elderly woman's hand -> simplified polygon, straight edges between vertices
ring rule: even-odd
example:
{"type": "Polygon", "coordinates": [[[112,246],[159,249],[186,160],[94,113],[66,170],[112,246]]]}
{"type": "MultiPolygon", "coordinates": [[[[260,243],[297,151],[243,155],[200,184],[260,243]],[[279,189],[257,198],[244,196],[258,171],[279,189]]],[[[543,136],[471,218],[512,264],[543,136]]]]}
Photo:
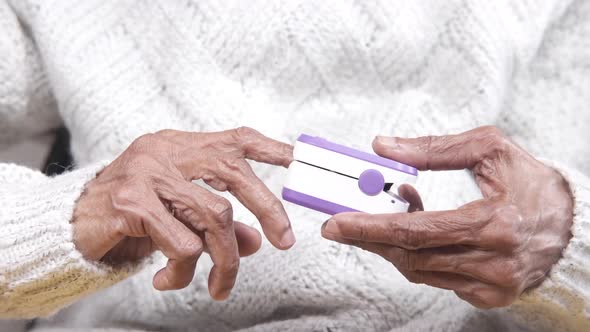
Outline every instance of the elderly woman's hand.
{"type": "MultiPolygon", "coordinates": [[[[336,215],[323,226],[322,233],[325,238],[352,245],[377,253],[395,265],[408,280],[454,291],[461,298],[480,308],[507,306],[512,303],[523,291],[540,283],[560,257],[569,240],[573,204],[568,185],[559,173],[539,162],[492,127],[482,127],[459,135],[410,139],[378,137],[374,142],[374,150],[380,155],[412,165],[422,170],[444,170],[469,168],[473,173],[484,198],[467,204],[456,210],[378,215],[351,213],[336,215]]],[[[402,187],[402,195],[421,205],[416,192],[410,187],[402,187]]]]}
{"type": "Polygon", "coordinates": [[[200,178],[216,190],[230,192],[258,218],[267,237],[274,246],[285,250],[296,242],[288,218],[281,203],[256,176],[245,159],[287,167],[292,160],[292,146],[270,139],[249,128],[239,129],[213,133],[195,133],[167,130],[143,136],[134,141],[118,158],[89,183],[76,208],[73,221],[75,245],[87,259],[106,261],[113,264],[137,260],[159,249],[168,259],[167,265],[154,276],[153,284],[156,289],[167,290],[186,287],[192,280],[198,258],[204,250],[209,251],[214,264],[209,277],[209,290],[214,299],[224,299],[229,295],[237,276],[240,254],[244,256],[254,253],[260,247],[261,237],[256,230],[233,220],[232,207],[227,200],[190,182],[200,178]]]}

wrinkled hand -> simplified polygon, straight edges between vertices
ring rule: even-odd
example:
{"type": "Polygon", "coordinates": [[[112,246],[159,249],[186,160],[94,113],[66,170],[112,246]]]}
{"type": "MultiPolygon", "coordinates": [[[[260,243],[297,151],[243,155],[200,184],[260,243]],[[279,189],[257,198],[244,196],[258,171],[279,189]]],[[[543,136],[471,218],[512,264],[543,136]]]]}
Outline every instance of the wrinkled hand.
{"type": "MultiPolygon", "coordinates": [[[[457,135],[409,139],[377,137],[373,145],[375,152],[382,156],[415,166],[421,170],[471,169],[484,198],[467,204],[456,210],[378,215],[351,213],[336,215],[323,226],[322,233],[325,238],[359,247],[378,254],[392,263],[409,281],[452,290],[461,298],[480,308],[508,306],[525,290],[539,284],[558,260],[570,237],[573,204],[568,185],[559,173],[538,161],[509,140],[495,127],[482,127],[457,135]]],[[[421,205],[419,197],[412,187],[403,186],[400,193],[415,205],[421,205]]]]}
{"type": "Polygon", "coordinates": [[[287,167],[292,159],[292,146],[269,139],[250,128],[239,129],[213,133],[196,133],[167,130],[137,138],[120,156],[89,183],[78,203],[73,217],[74,241],[79,251],[88,259],[105,261],[114,264],[137,260],[159,249],[168,259],[168,264],[154,276],[153,284],[156,289],[168,290],[186,287],[192,281],[197,261],[204,250],[209,252],[214,264],[209,277],[209,288],[211,297],[222,300],[228,296],[236,280],[240,255],[245,256],[258,251],[262,238],[256,230],[233,220],[232,208],[229,201],[190,181],[201,179],[218,191],[229,191],[257,217],[269,241],[278,248],[287,249],[294,244],[295,238],[282,204],[256,176],[245,159],[287,167]]]}

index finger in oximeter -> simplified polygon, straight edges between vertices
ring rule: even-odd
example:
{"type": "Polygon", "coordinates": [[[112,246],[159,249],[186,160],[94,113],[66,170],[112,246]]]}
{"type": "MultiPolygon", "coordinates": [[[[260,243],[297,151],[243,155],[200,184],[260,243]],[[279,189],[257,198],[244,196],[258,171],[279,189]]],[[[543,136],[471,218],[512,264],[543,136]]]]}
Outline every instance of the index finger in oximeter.
{"type": "Polygon", "coordinates": [[[373,214],[384,213],[407,212],[409,203],[397,194],[398,186],[405,183],[415,183],[418,173],[415,168],[386,158],[333,143],[321,138],[302,134],[298,138],[294,148],[294,160],[289,167],[286,182],[283,188],[282,195],[284,200],[322,212],[332,215],[343,212],[364,212],[373,214]]]}

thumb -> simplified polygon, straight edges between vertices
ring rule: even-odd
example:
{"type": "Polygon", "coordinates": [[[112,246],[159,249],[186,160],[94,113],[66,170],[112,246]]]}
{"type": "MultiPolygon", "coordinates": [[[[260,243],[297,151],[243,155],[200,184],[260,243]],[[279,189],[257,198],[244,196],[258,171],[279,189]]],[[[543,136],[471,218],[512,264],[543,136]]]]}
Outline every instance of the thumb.
{"type": "Polygon", "coordinates": [[[480,127],[457,135],[435,136],[427,136],[415,138],[406,138],[378,136],[373,140],[373,149],[380,156],[398,161],[415,167],[421,170],[443,170],[470,169],[492,152],[505,145],[506,140],[499,130],[494,127],[480,127]]]}

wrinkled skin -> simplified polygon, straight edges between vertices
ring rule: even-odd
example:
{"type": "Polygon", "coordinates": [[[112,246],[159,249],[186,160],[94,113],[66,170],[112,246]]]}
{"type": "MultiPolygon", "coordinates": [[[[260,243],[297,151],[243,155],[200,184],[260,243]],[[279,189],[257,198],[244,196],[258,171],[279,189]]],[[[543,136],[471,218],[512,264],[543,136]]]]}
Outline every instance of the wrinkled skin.
{"type": "Polygon", "coordinates": [[[227,298],[236,280],[240,256],[247,256],[257,251],[261,244],[261,236],[255,229],[233,220],[232,207],[228,200],[192,183],[191,180],[202,179],[217,191],[229,191],[257,217],[268,240],[279,249],[288,249],[296,242],[289,220],[281,203],[255,175],[246,159],[287,167],[292,160],[292,146],[267,138],[250,128],[239,128],[234,130],[212,133],[195,133],[167,130],[143,136],[134,141],[121,155],[89,183],[76,208],[73,219],[74,241],[78,249],[87,259],[104,261],[113,264],[138,260],[159,249],[168,259],[168,264],[154,275],[153,284],[157,290],[181,289],[192,281],[197,261],[204,250],[209,252],[214,264],[209,277],[209,290],[212,297],[219,300],[227,298]]]}
{"type": "Polygon", "coordinates": [[[374,252],[389,261],[410,281],[454,291],[460,298],[480,308],[508,306],[526,290],[539,284],[559,259],[571,236],[570,232],[573,216],[573,202],[567,183],[557,171],[544,165],[512,142],[494,127],[482,127],[457,135],[408,139],[377,136],[373,144],[374,151],[382,156],[415,166],[421,170],[442,170],[471,169],[484,198],[467,204],[455,210],[424,212],[419,194],[411,187],[406,185],[400,187],[400,194],[410,201],[412,213],[373,215],[350,213],[336,215],[323,225],[322,234],[325,238],[374,252]]]}

